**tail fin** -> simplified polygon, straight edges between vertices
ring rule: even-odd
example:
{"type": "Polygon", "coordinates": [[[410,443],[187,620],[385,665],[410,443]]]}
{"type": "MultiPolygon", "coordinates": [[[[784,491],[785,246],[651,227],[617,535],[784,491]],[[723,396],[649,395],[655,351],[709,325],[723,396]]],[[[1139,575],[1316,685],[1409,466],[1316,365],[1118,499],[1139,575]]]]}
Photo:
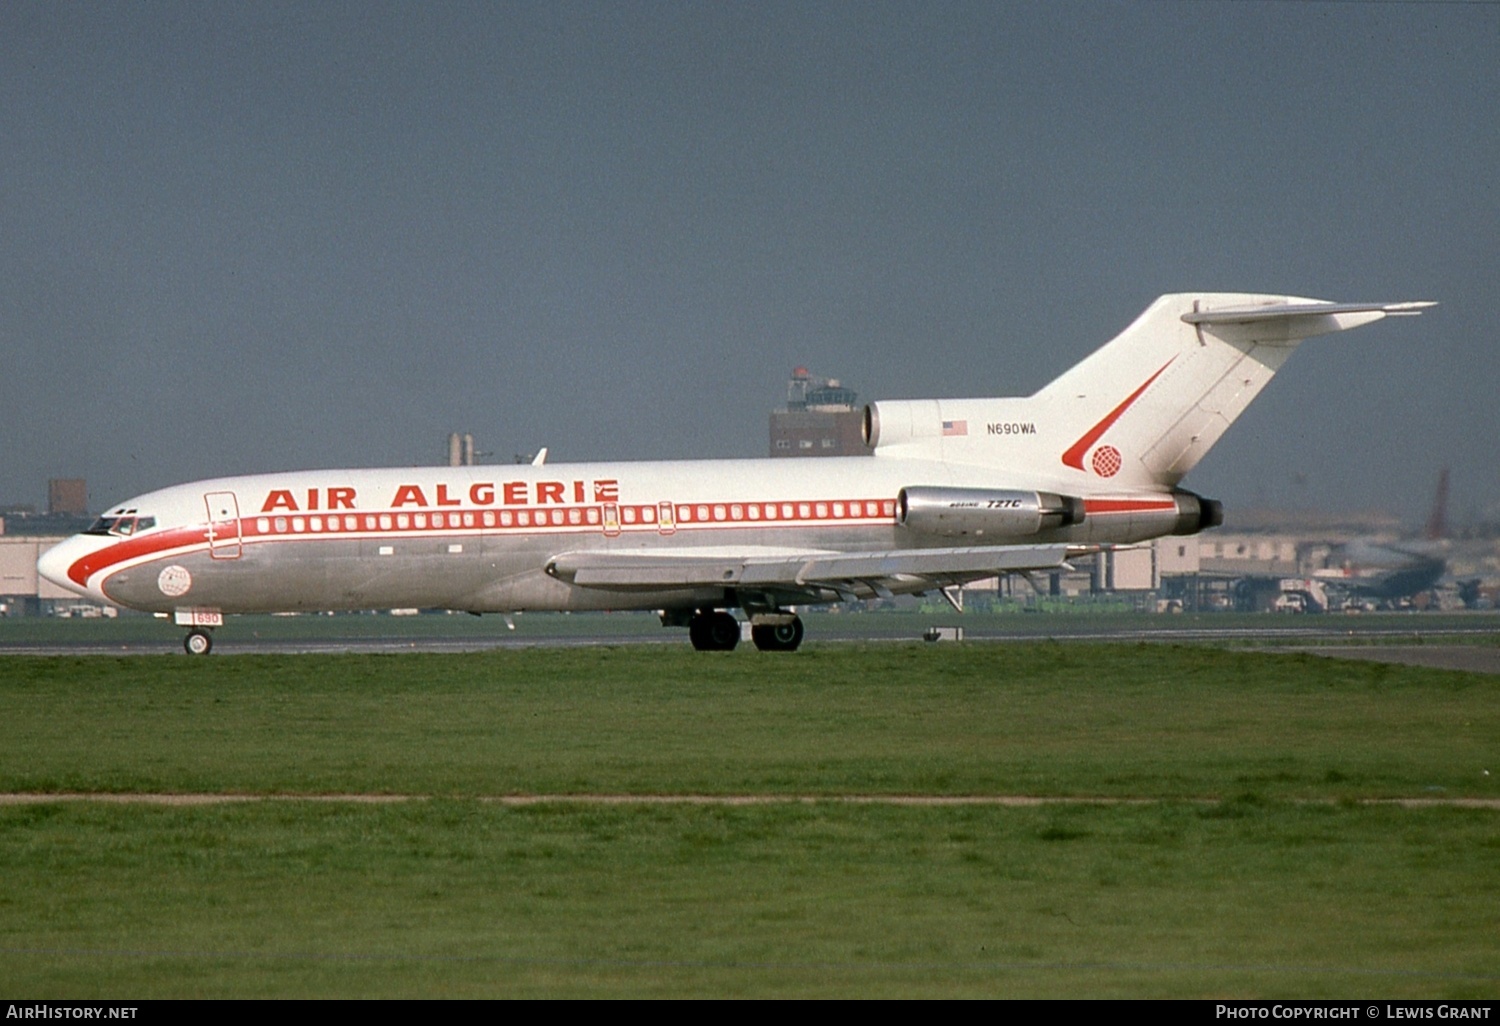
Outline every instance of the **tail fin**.
{"type": "Polygon", "coordinates": [[[1188,473],[1259,393],[1304,338],[1369,324],[1391,314],[1415,314],[1432,303],[1335,304],[1301,298],[1245,294],[1180,294],[1161,297],[1118,337],[1044,388],[1034,399],[1077,429],[1077,435],[1061,456],[1061,463],[1075,471],[1106,476],[1116,463],[1121,484],[1173,486],[1188,473]]]}
{"type": "Polygon", "coordinates": [[[1442,540],[1448,537],[1447,515],[1450,469],[1446,465],[1441,468],[1431,511],[1425,527],[1424,538],[1428,540],[1442,540]]]}
{"type": "Polygon", "coordinates": [[[871,439],[878,452],[890,445],[892,455],[925,454],[955,461],[1026,469],[1058,478],[1067,487],[1172,488],[1187,474],[1269,381],[1302,339],[1371,323],[1390,315],[1415,315],[1434,303],[1338,304],[1294,297],[1233,293],[1163,295],[1118,336],[1029,398],[878,404],[869,415],[871,439]]]}

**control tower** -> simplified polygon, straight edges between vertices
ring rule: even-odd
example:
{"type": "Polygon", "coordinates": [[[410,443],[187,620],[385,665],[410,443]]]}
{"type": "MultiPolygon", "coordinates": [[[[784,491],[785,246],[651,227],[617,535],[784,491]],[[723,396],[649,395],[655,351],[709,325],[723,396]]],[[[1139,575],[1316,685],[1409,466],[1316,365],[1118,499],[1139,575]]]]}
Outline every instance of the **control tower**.
{"type": "Polygon", "coordinates": [[[872,453],[864,444],[861,431],[862,415],[856,391],[842,385],[838,379],[827,379],[813,375],[804,366],[793,370],[789,383],[786,407],[771,412],[769,420],[770,456],[781,457],[867,456],[872,453]]]}

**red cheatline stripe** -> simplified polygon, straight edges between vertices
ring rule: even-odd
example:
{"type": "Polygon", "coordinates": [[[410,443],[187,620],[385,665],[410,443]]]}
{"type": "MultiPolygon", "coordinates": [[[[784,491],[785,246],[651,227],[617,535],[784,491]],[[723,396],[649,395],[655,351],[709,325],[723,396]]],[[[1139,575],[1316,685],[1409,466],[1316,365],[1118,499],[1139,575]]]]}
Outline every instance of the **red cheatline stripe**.
{"type": "MultiPolygon", "coordinates": [[[[244,518],[240,524],[245,537],[298,535],[337,536],[437,531],[442,532],[569,526],[599,526],[606,519],[599,506],[551,506],[436,512],[289,513],[281,512],[244,518]]],[[[665,504],[676,523],[749,525],[787,521],[888,521],[895,513],[894,499],[820,499],[755,502],[714,501],[665,504]]],[[[622,525],[651,527],[659,523],[659,505],[613,504],[615,520],[622,525]]]]}
{"type": "Polygon", "coordinates": [[[207,528],[200,525],[195,527],[173,529],[160,532],[153,532],[138,538],[125,539],[76,560],[68,569],[68,577],[81,586],[85,586],[89,577],[98,572],[125,561],[180,547],[207,544],[207,528]]]}
{"type": "MultiPolygon", "coordinates": [[[[203,525],[151,532],[136,538],[127,538],[80,558],[69,567],[68,577],[84,587],[91,576],[124,562],[176,549],[205,546],[208,540],[207,528],[203,525]]],[[[821,520],[837,520],[832,514],[833,500],[817,500],[807,503],[800,501],[759,503],[768,519],[753,521],[748,519],[719,521],[711,513],[708,520],[698,521],[695,507],[706,504],[710,510],[723,503],[692,503],[692,518],[679,518],[679,524],[712,524],[716,527],[752,527],[821,520]],[[829,507],[829,516],[815,517],[816,507],[821,503],[829,507]],[[781,517],[781,505],[791,505],[791,519],[781,517]],[[801,517],[800,505],[810,505],[812,509],[808,518],[801,517]]],[[[1136,512],[1175,512],[1176,504],[1172,499],[1087,499],[1084,506],[1088,516],[1136,512]]],[[[337,528],[320,532],[270,532],[262,535],[254,526],[254,519],[276,519],[246,517],[242,523],[245,537],[275,538],[305,540],[346,537],[351,533],[337,528]]],[[[845,503],[847,520],[884,520],[893,514],[887,508],[892,500],[837,500],[845,503]],[[870,502],[881,512],[873,515],[867,512],[870,502]]],[[[386,534],[409,535],[423,529],[376,529],[372,532],[364,527],[364,516],[378,517],[382,514],[357,514],[360,526],[351,534],[364,536],[386,534]]],[[[600,524],[596,521],[584,524],[530,524],[534,528],[547,528],[557,526],[599,528],[600,524]]],[[[465,530],[515,530],[506,524],[465,530]]],[[[636,526],[652,529],[657,525],[642,518],[636,526]]],[[[328,520],[338,517],[341,524],[344,514],[322,514],[328,520]]],[[[234,544],[239,540],[226,537],[226,544],[234,544]]],[[[678,511],[690,506],[682,503],[678,511]]],[[[532,513],[545,511],[534,509],[532,513]]]]}
{"type": "Polygon", "coordinates": [[[1062,463],[1079,470],[1083,469],[1083,457],[1088,450],[1119,418],[1165,370],[1175,358],[1174,356],[1120,404],[1086,433],[1062,455],[1062,463]]]}
{"type": "MultiPolygon", "coordinates": [[[[256,539],[315,540],[388,535],[409,536],[426,532],[521,532],[526,530],[563,528],[600,530],[603,520],[598,507],[571,507],[465,510],[475,516],[473,526],[437,525],[438,512],[425,513],[427,526],[415,527],[415,513],[387,511],[351,513],[277,513],[241,518],[237,536],[231,523],[220,524],[226,547],[256,539]],[[311,530],[311,520],[316,516],[324,525],[321,530],[311,530]],[[398,527],[397,516],[409,516],[408,527],[398,527]],[[260,530],[259,520],[270,521],[271,529],[260,530]],[[303,530],[292,529],[292,520],[302,521],[303,530]],[[275,530],[275,521],[286,523],[287,530],[275,530]],[[519,513],[527,512],[529,523],[521,524],[519,513]],[[494,521],[486,524],[484,514],[492,514],[494,521]],[[352,529],[346,525],[351,517],[357,522],[352,529]],[[573,521],[569,512],[578,512],[579,520],[573,521]],[[512,513],[509,524],[502,518],[512,513]]],[[[698,502],[676,505],[679,525],[727,527],[777,526],[794,522],[888,522],[895,512],[893,499],[832,500],[822,499],[747,503],[698,502]],[[742,507],[742,519],[716,517],[718,507],[742,507]],[[761,520],[750,520],[748,506],[756,505],[763,511],[761,520]],[[710,511],[706,519],[697,517],[697,506],[705,506],[710,511]],[[842,517],[834,513],[835,502],[845,508],[842,517]],[[791,516],[782,516],[781,506],[791,506],[791,516]],[[817,516],[817,506],[825,506],[825,516],[817,516]],[[806,516],[800,507],[808,506],[806,516]]],[[[209,537],[205,524],[159,531],[121,540],[77,560],[68,569],[68,577],[84,587],[91,576],[124,562],[177,549],[206,546],[209,537]]],[[[629,506],[638,513],[628,528],[656,530],[656,506],[629,506]],[[645,519],[648,509],[654,519],[645,519]]]]}
{"type": "Polygon", "coordinates": [[[1105,500],[1085,499],[1085,515],[1108,514],[1130,512],[1176,512],[1175,500],[1103,499],[1105,500]]]}

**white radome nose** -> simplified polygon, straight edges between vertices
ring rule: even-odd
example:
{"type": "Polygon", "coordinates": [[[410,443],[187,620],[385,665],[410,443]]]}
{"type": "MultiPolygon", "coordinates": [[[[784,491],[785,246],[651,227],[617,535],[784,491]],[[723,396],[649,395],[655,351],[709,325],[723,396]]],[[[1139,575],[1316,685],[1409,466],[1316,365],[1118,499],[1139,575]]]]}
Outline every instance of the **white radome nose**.
{"type": "Polygon", "coordinates": [[[68,578],[68,570],[78,559],[101,547],[108,540],[80,535],[75,535],[52,547],[40,555],[37,562],[38,573],[54,585],[87,597],[96,597],[86,587],[68,578]]]}

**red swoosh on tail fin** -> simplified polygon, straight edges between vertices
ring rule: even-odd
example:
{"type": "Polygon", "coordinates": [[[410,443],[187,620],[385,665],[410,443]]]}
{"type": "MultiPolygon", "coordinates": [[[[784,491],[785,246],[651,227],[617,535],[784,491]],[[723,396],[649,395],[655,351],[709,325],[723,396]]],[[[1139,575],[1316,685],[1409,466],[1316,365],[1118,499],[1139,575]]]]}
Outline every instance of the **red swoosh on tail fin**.
{"type": "Polygon", "coordinates": [[[1174,356],[1115,408],[1072,445],[1061,457],[1064,464],[1079,470],[1083,469],[1083,457],[1089,449],[1126,411],[1166,369],[1176,357],[1174,356]]]}

